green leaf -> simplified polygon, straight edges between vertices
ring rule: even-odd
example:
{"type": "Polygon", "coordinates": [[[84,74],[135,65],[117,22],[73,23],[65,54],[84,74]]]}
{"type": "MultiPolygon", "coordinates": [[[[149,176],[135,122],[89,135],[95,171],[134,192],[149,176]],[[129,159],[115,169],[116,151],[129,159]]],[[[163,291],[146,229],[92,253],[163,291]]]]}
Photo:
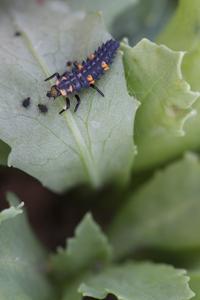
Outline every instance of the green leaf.
{"type": "Polygon", "coordinates": [[[195,293],[195,298],[194,296],[193,300],[200,300],[200,271],[192,271],[189,273],[190,277],[190,286],[194,293],[195,293]]]}
{"type": "MultiPolygon", "coordinates": [[[[183,58],[181,69],[184,77],[189,83],[193,90],[200,91],[200,63],[199,65],[200,57],[200,42],[199,35],[200,13],[200,0],[189,1],[185,0],[180,0],[177,11],[167,27],[159,37],[157,42],[162,43],[175,50],[187,51],[183,58]]],[[[149,147],[144,146],[140,147],[140,151],[136,162],[135,169],[142,169],[155,167],[157,165],[178,157],[186,150],[200,150],[200,120],[199,116],[200,112],[200,97],[192,106],[193,110],[197,112],[185,123],[184,128],[185,135],[182,137],[174,137],[168,134],[165,134],[157,140],[150,139],[149,147]]]]}
{"type": "Polygon", "coordinates": [[[46,254],[35,238],[28,225],[26,218],[22,213],[21,207],[22,206],[14,195],[10,194],[8,196],[9,202],[15,205],[5,210],[0,213],[0,292],[0,300],[46,300],[55,299],[54,292],[49,283],[44,273],[45,267],[46,254]]]}
{"type": "MultiPolygon", "coordinates": [[[[125,37],[127,37],[131,45],[134,45],[144,37],[146,37],[152,40],[156,37],[158,33],[165,24],[174,9],[175,3],[174,1],[164,0],[153,0],[149,1],[143,0],[138,0],[134,6],[126,8],[126,10],[121,11],[119,15],[115,18],[109,28],[114,37],[120,40],[125,37]]],[[[91,0],[92,3],[96,2],[91,0]]],[[[103,3],[100,0],[99,3],[103,3]]],[[[110,1],[109,3],[114,3],[110,1]]]]}
{"type": "Polygon", "coordinates": [[[186,0],[179,0],[179,5],[175,14],[164,31],[160,35],[158,38],[158,42],[164,43],[173,49],[178,50],[183,50],[188,52],[184,59],[183,68],[183,73],[185,78],[189,81],[191,85],[194,90],[200,90],[200,80],[199,76],[200,70],[200,66],[199,62],[200,58],[200,2],[199,0],[194,0],[190,2],[186,0]]]}
{"type": "Polygon", "coordinates": [[[137,113],[136,136],[139,139],[146,140],[148,136],[156,136],[166,131],[176,135],[184,135],[183,126],[185,121],[191,112],[191,106],[200,94],[191,91],[189,86],[182,76],[181,67],[184,52],[176,52],[164,46],[159,46],[146,39],[144,39],[133,48],[132,48],[125,44],[122,44],[122,49],[124,53],[124,61],[128,88],[131,95],[136,95],[136,96],[142,104],[137,113]],[[144,134],[140,137],[142,132],[144,134]]]}
{"type": "MultiPolygon", "coordinates": [[[[0,213],[0,224],[4,221],[8,219],[9,219],[13,218],[22,213],[23,213],[23,212],[22,208],[24,204],[23,202],[21,203],[20,204],[15,206],[10,206],[9,208],[5,209],[1,212],[0,213]]],[[[13,196],[12,194],[8,194],[8,202],[10,197],[11,200],[13,196]]],[[[11,203],[9,204],[11,205],[11,203]]]]}
{"type": "Polygon", "coordinates": [[[103,0],[99,1],[95,0],[66,0],[66,3],[72,8],[76,11],[80,11],[80,10],[89,12],[102,11],[105,19],[105,21],[109,29],[112,29],[112,24],[117,17],[127,9],[131,10],[132,12],[134,11],[134,7],[138,0],[125,0],[123,1],[119,0],[111,1],[103,0]]]}
{"type": "Polygon", "coordinates": [[[90,276],[95,276],[95,274],[90,272],[91,273],[84,273],[80,276],[72,279],[74,280],[69,283],[71,284],[66,283],[61,299],[64,300],[81,300],[83,298],[79,292],[78,294],[78,289],[81,283],[84,282],[90,278],[92,277],[90,276]]]}
{"type": "Polygon", "coordinates": [[[7,164],[8,156],[10,151],[10,147],[7,144],[0,140],[0,165],[2,165],[6,166],[7,164]]]}
{"type": "Polygon", "coordinates": [[[118,299],[125,300],[146,300],[150,299],[159,300],[179,300],[177,299],[183,300],[190,299],[194,294],[190,289],[188,283],[188,277],[185,276],[185,270],[177,270],[170,266],[164,265],[157,265],[149,263],[129,263],[122,266],[110,268],[102,274],[99,275],[88,280],[88,282],[84,283],[80,286],[79,291],[83,296],[87,296],[98,299],[104,299],[109,294],[114,294],[118,299]]]}
{"type": "Polygon", "coordinates": [[[135,138],[138,149],[138,154],[135,160],[134,170],[142,169],[150,166],[161,160],[165,155],[170,145],[165,149],[162,142],[167,136],[179,138],[184,135],[184,130],[183,126],[188,118],[195,114],[192,105],[197,99],[200,94],[196,92],[192,92],[188,83],[183,78],[181,71],[181,66],[184,52],[175,52],[164,46],[159,46],[145,39],[144,39],[133,48],[125,44],[121,44],[124,54],[124,58],[125,70],[128,88],[131,95],[135,95],[141,103],[136,116],[135,131],[135,138]]]}
{"type": "Polygon", "coordinates": [[[67,240],[66,249],[58,248],[58,253],[51,256],[50,261],[50,267],[53,274],[58,276],[62,279],[66,280],[66,276],[68,279],[74,275],[80,275],[80,272],[93,268],[107,264],[111,258],[111,248],[108,242],[106,237],[103,233],[100,228],[95,222],[90,214],[87,214],[79,225],[76,229],[75,233],[75,237],[67,240]]]}
{"type": "Polygon", "coordinates": [[[64,104],[64,99],[57,100],[53,103],[49,103],[49,112],[45,115],[38,113],[37,103],[47,103],[46,93],[50,87],[50,83],[43,82],[45,78],[56,71],[63,72],[67,60],[82,60],[102,43],[110,38],[103,25],[101,16],[97,14],[86,16],[71,13],[63,2],[48,2],[43,6],[36,5],[31,1],[24,1],[13,2],[8,6],[9,1],[1,2],[0,22],[1,32],[0,62],[1,66],[0,87],[0,108],[1,112],[0,125],[0,138],[12,148],[8,163],[34,176],[46,186],[55,191],[60,192],[72,186],[82,183],[88,183],[96,187],[108,181],[116,180],[123,183],[128,179],[134,155],[134,146],[132,138],[134,116],[137,104],[135,100],[127,94],[120,51],[118,54],[110,70],[100,81],[97,85],[106,94],[104,99],[95,91],[87,90],[81,94],[82,103],[77,113],[73,113],[75,102],[72,103],[72,108],[62,115],[57,114],[64,104]],[[26,110],[21,105],[21,100],[29,96],[32,98],[31,107],[26,110]],[[13,37],[16,30],[22,31],[22,37],[13,37]],[[12,81],[12,88],[8,85],[12,81]]]}
{"type": "Polygon", "coordinates": [[[139,41],[142,37],[154,38],[165,24],[172,12],[174,8],[174,1],[164,0],[153,0],[149,1],[143,0],[125,0],[123,1],[119,0],[111,1],[103,0],[99,1],[91,0],[66,0],[66,2],[73,10],[78,11],[88,11],[86,12],[102,11],[107,26],[112,35],[117,39],[120,40],[126,36],[129,40],[130,44],[132,45],[139,41]]]}
{"type": "Polygon", "coordinates": [[[109,237],[115,249],[114,253],[118,257],[124,256],[141,247],[159,248],[167,250],[189,250],[200,247],[199,226],[200,228],[200,200],[199,202],[200,188],[199,182],[200,174],[200,163],[196,156],[192,155],[188,155],[182,160],[172,164],[163,171],[158,172],[153,179],[148,182],[135,194],[131,196],[124,208],[120,210],[118,214],[111,225],[109,237]]]}

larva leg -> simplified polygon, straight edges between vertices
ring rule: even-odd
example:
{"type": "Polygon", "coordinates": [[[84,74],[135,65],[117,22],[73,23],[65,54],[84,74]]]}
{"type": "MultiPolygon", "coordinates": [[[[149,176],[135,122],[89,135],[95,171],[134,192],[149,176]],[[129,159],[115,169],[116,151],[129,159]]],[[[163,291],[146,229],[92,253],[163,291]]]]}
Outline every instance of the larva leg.
{"type": "Polygon", "coordinates": [[[57,72],[53,74],[49,77],[44,80],[47,81],[55,77],[58,79],[60,78],[60,74],[57,72]]]}
{"type": "Polygon", "coordinates": [[[89,85],[94,89],[103,97],[104,97],[104,95],[102,91],[97,88],[99,87],[97,87],[93,84],[89,85]]]}
{"type": "Polygon", "coordinates": [[[75,95],[75,97],[77,101],[77,103],[75,107],[74,112],[76,112],[79,106],[81,101],[79,96],[77,95],[75,95]]]}
{"type": "Polygon", "coordinates": [[[70,108],[70,99],[68,98],[66,98],[66,104],[64,108],[58,113],[61,114],[70,108]]]}

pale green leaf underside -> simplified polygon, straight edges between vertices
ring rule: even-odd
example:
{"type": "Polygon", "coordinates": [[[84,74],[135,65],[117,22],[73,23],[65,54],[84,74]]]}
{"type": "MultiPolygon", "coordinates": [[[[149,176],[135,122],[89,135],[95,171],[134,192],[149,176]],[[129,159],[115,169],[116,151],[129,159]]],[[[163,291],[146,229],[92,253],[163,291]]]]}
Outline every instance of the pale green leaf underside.
{"type": "Polygon", "coordinates": [[[65,69],[66,60],[81,60],[96,49],[104,41],[108,40],[111,36],[105,31],[100,15],[96,14],[87,16],[70,12],[65,3],[48,1],[45,6],[37,6],[28,1],[13,1],[8,9],[8,0],[4,6],[1,1],[0,25],[2,29],[0,33],[1,42],[0,53],[1,72],[0,81],[0,138],[8,144],[12,149],[9,159],[9,164],[25,171],[38,179],[46,186],[58,192],[79,183],[89,183],[96,187],[107,181],[120,178],[120,181],[124,181],[128,178],[134,154],[134,147],[132,138],[133,130],[133,123],[136,106],[135,100],[127,94],[120,52],[117,56],[110,70],[97,84],[104,93],[105,99],[90,89],[80,94],[82,101],[80,108],[76,114],[73,113],[75,102],[73,101],[71,110],[61,116],[57,114],[64,104],[64,99],[57,100],[53,103],[49,103],[49,111],[47,115],[40,115],[36,107],[38,103],[47,103],[46,93],[51,83],[45,83],[44,78],[56,71],[62,73],[65,69]],[[29,96],[32,100],[32,106],[27,110],[21,107],[21,100],[29,96]],[[13,37],[16,29],[23,32],[22,37],[13,37]]]}
{"type": "Polygon", "coordinates": [[[130,198],[126,205],[117,215],[110,229],[110,239],[114,247],[116,256],[120,257],[128,254],[140,247],[154,247],[171,250],[192,249],[200,247],[199,229],[200,225],[200,200],[199,202],[200,188],[199,182],[200,174],[200,163],[196,156],[190,154],[182,160],[172,164],[163,171],[156,174],[155,177],[148,182],[134,195],[130,198]]]}
{"type": "Polygon", "coordinates": [[[188,285],[188,277],[185,276],[185,271],[181,270],[177,270],[172,267],[164,265],[157,265],[149,263],[131,263],[131,262],[121,266],[111,268],[98,276],[92,278],[80,285],[79,291],[83,296],[87,296],[99,299],[104,299],[109,294],[114,294],[119,300],[147,300],[151,299],[158,300],[183,300],[190,299],[193,295],[193,294],[188,285]]]}
{"type": "Polygon", "coordinates": [[[184,52],[175,52],[164,46],[159,46],[145,39],[132,48],[123,44],[125,70],[128,88],[131,95],[135,95],[141,103],[136,116],[135,131],[135,138],[138,149],[138,154],[135,161],[134,168],[135,170],[146,167],[162,157],[165,149],[160,149],[163,137],[168,136],[179,138],[184,135],[184,124],[187,119],[193,115],[195,111],[192,108],[192,104],[197,100],[199,93],[191,91],[189,84],[182,77],[181,68],[184,52]]]}
{"type": "Polygon", "coordinates": [[[22,215],[21,206],[15,207],[18,201],[14,195],[9,194],[9,203],[15,203],[15,206],[1,212],[0,215],[0,220],[4,219],[2,223],[0,221],[0,300],[46,300],[55,299],[54,293],[43,273],[45,269],[45,263],[46,255],[36,240],[31,231],[24,215],[22,215]]]}
{"type": "Polygon", "coordinates": [[[122,0],[124,1],[118,0],[113,1],[101,0],[102,1],[94,0],[66,0],[66,3],[70,5],[73,9],[77,10],[81,10],[89,12],[102,11],[107,25],[108,25],[109,29],[111,29],[111,26],[114,21],[121,13],[127,9],[132,9],[133,12],[134,10],[134,5],[139,1],[137,0],[122,0]]]}
{"type": "Polygon", "coordinates": [[[50,263],[50,267],[53,274],[58,276],[63,279],[68,278],[74,275],[80,276],[80,272],[94,268],[98,266],[98,264],[102,265],[109,262],[111,258],[111,248],[108,242],[106,237],[103,233],[100,228],[95,222],[90,214],[87,214],[81,222],[77,227],[75,233],[75,237],[67,240],[66,249],[58,248],[58,253],[51,256],[50,263]]]}

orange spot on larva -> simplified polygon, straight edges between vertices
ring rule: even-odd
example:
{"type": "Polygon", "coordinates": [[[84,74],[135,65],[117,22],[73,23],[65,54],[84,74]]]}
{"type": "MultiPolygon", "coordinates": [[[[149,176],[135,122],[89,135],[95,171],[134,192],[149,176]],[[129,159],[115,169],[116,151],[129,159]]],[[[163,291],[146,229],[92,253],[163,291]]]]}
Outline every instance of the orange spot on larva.
{"type": "Polygon", "coordinates": [[[87,79],[89,83],[90,84],[94,84],[95,82],[94,77],[93,79],[92,75],[88,75],[87,78],[87,79]]]}
{"type": "Polygon", "coordinates": [[[108,64],[104,61],[103,60],[101,65],[102,67],[105,71],[109,70],[109,68],[108,64]]]}
{"type": "Polygon", "coordinates": [[[87,78],[88,81],[92,81],[93,79],[92,75],[88,75],[87,78]]]}
{"type": "Polygon", "coordinates": [[[66,90],[63,89],[61,90],[60,91],[62,95],[63,96],[67,96],[67,94],[66,90]]]}
{"type": "Polygon", "coordinates": [[[77,64],[77,68],[80,70],[84,69],[82,68],[84,67],[80,64],[77,64]]]}

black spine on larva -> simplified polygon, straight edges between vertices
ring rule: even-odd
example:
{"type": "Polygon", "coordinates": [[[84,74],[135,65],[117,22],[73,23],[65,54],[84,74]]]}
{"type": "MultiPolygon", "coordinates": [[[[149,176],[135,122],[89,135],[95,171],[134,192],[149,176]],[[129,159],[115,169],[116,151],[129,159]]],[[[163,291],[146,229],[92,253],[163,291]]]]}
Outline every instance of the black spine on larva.
{"type": "Polygon", "coordinates": [[[87,58],[87,60],[82,62],[83,67],[83,71],[78,71],[74,68],[73,73],[74,75],[78,75],[78,72],[82,74],[80,81],[82,87],[85,88],[89,87],[89,84],[87,78],[88,75],[92,75],[95,81],[96,80],[100,79],[100,78],[104,73],[104,71],[102,67],[102,62],[104,62],[109,66],[112,62],[117,50],[119,47],[119,42],[111,39],[104,43],[94,52],[94,57],[93,59],[87,58]]]}

